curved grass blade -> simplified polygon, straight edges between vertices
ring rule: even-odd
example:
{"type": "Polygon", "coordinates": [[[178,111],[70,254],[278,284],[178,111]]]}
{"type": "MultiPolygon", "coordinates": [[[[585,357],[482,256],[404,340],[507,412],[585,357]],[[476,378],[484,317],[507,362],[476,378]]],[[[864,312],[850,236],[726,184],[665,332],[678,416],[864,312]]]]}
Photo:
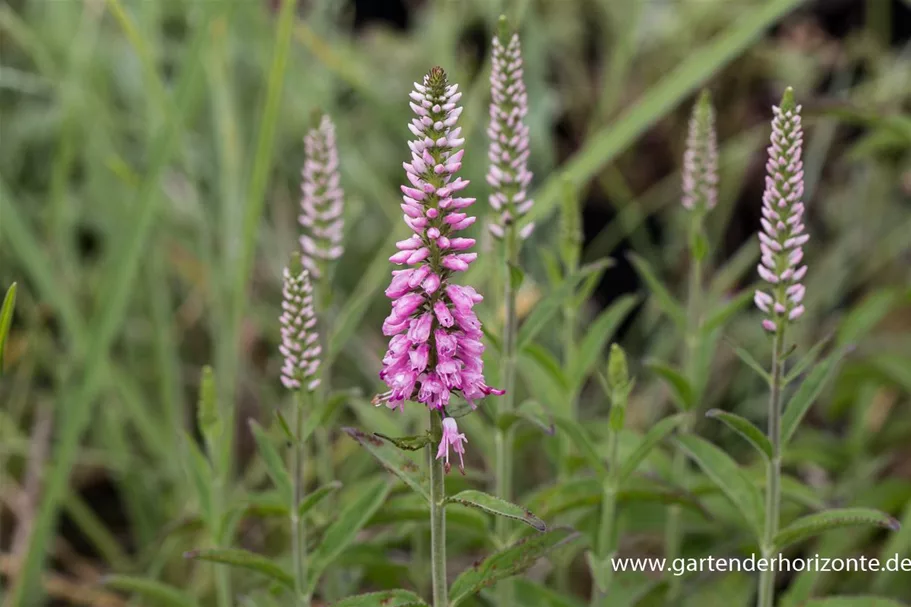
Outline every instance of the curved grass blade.
{"type": "Polygon", "coordinates": [[[781,445],[787,445],[795,432],[800,422],[828,383],[834,376],[840,362],[847,352],[849,348],[840,348],[815,366],[789,401],[782,416],[781,435],[781,445]]]}
{"type": "Polygon", "coordinates": [[[0,307],[0,376],[3,372],[3,362],[4,358],[5,344],[12,321],[12,317],[15,305],[17,287],[17,283],[13,283],[8,289],[3,301],[2,307],[0,307]]]}
{"type": "Polygon", "coordinates": [[[102,579],[103,585],[112,589],[130,593],[133,595],[140,596],[154,604],[166,607],[197,607],[198,603],[193,596],[184,591],[159,581],[135,576],[123,575],[110,575],[102,579]]]}
{"type": "Polygon", "coordinates": [[[684,414],[678,414],[662,419],[656,424],[643,436],[641,441],[634,451],[630,454],[622,464],[620,474],[620,482],[621,484],[629,478],[654,448],[682,423],[685,418],[684,414]]]}
{"type": "Polygon", "coordinates": [[[271,560],[261,555],[242,549],[208,549],[185,552],[184,557],[189,559],[205,561],[253,571],[273,581],[290,590],[294,589],[294,581],[293,576],[271,560]]]}

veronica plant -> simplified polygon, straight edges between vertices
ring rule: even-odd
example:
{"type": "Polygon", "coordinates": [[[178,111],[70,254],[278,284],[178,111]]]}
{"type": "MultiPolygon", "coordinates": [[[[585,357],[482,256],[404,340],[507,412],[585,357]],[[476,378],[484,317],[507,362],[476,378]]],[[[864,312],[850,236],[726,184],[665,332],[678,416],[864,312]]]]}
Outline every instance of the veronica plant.
{"type": "MultiPolygon", "coordinates": [[[[528,169],[529,147],[529,130],[525,120],[528,110],[528,97],[523,78],[523,63],[518,33],[510,33],[506,18],[501,16],[497,35],[493,36],[490,83],[491,90],[490,117],[487,133],[489,140],[487,182],[491,189],[490,204],[497,215],[488,227],[493,236],[504,243],[504,309],[504,323],[502,374],[506,396],[500,402],[499,415],[509,414],[515,407],[518,316],[517,309],[517,291],[522,273],[519,267],[520,242],[529,236],[534,227],[531,222],[519,228],[518,222],[532,207],[533,201],[527,196],[532,174],[528,169]]],[[[504,499],[512,499],[513,464],[513,429],[498,428],[495,438],[495,494],[504,499]]],[[[511,585],[507,583],[500,586],[499,603],[512,604],[511,585]]],[[[509,531],[507,519],[497,519],[497,535],[502,541],[509,531]]]]}
{"type": "MultiPolygon", "coordinates": [[[[693,109],[688,126],[688,135],[682,170],[682,205],[688,216],[690,270],[687,296],[682,364],[685,376],[694,392],[692,399],[685,403],[687,411],[680,429],[682,433],[691,432],[695,419],[695,408],[699,403],[704,382],[700,381],[700,371],[698,361],[703,319],[702,298],[704,265],[709,251],[704,227],[706,214],[716,206],[718,194],[718,157],[714,110],[709,92],[704,89],[693,109]]],[[[668,514],[665,543],[666,558],[672,561],[679,556],[682,543],[681,510],[680,505],[671,505],[668,514]]],[[[675,478],[680,479],[685,475],[686,458],[682,450],[677,448],[673,465],[675,478]]],[[[670,575],[669,579],[670,587],[670,600],[676,600],[681,580],[680,576],[670,575]]]]}

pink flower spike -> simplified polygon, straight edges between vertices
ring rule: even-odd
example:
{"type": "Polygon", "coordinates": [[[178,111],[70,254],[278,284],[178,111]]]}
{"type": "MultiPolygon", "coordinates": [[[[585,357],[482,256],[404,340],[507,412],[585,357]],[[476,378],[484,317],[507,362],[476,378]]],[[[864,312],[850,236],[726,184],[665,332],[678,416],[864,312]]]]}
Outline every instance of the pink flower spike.
{"type": "Polygon", "coordinates": [[[803,299],[806,290],[802,282],[808,266],[799,266],[804,257],[803,247],[811,237],[805,231],[803,216],[805,206],[800,197],[804,190],[801,151],[803,136],[800,117],[800,106],[795,103],[792,89],[787,88],[780,106],[773,108],[772,132],[768,152],[766,185],[762,200],[762,212],[760,237],[761,261],[757,268],[759,276],[771,286],[768,293],[757,291],[755,301],[757,307],[767,316],[762,324],[767,331],[776,332],[785,328],[789,322],[797,320],[804,312],[803,299]]]}
{"type": "Polygon", "coordinates": [[[442,420],[442,427],[443,433],[437,452],[436,459],[444,458],[444,465],[447,473],[452,469],[449,460],[449,452],[450,446],[459,456],[459,468],[461,473],[464,474],[464,455],[465,451],[464,444],[468,442],[464,434],[459,433],[457,424],[455,419],[447,417],[442,420]]]}
{"type": "Polygon", "coordinates": [[[708,91],[703,91],[698,100],[691,115],[682,172],[682,204],[686,209],[702,213],[714,208],[717,202],[718,162],[717,139],[715,129],[715,114],[708,91]]]}
{"type": "Polygon", "coordinates": [[[283,290],[282,313],[279,318],[281,338],[279,349],[284,359],[281,371],[281,382],[287,389],[296,391],[304,388],[311,393],[320,383],[318,372],[320,361],[319,336],[315,329],[316,321],[313,306],[312,286],[308,272],[304,270],[295,277],[287,267],[283,271],[283,290]]]}
{"type": "MultiPolygon", "coordinates": [[[[383,334],[390,337],[380,376],[389,390],[373,398],[376,405],[385,404],[390,408],[402,408],[405,401],[416,401],[431,409],[445,411],[453,394],[460,395],[469,403],[486,396],[502,394],[500,390],[487,386],[483,373],[483,350],[481,325],[471,308],[483,298],[471,287],[451,284],[452,272],[467,269],[477,256],[469,251],[475,243],[475,239],[459,237],[454,232],[469,226],[476,218],[467,213],[475,198],[451,197],[470,183],[454,175],[464,154],[458,121],[461,111],[457,105],[460,94],[448,84],[443,69],[433,68],[410,96],[418,118],[408,126],[416,138],[408,143],[412,158],[403,165],[408,184],[402,187],[406,223],[416,234],[397,244],[398,252],[390,258],[390,262],[410,267],[395,271],[386,293],[392,300],[392,311],[383,324],[383,334]]],[[[464,438],[456,433],[453,444],[462,454],[464,438]]]]}
{"type": "Polygon", "coordinates": [[[340,186],[339,161],[334,126],[328,115],[323,115],[318,126],[308,132],[304,140],[305,160],[302,172],[302,190],[300,223],[308,243],[302,254],[302,265],[316,279],[320,279],[328,263],[338,258],[342,255],[344,192],[340,186]]]}
{"type": "MultiPolygon", "coordinates": [[[[491,99],[489,110],[490,120],[487,132],[489,139],[488,157],[490,161],[486,179],[492,189],[491,200],[497,215],[489,225],[490,232],[497,238],[502,238],[510,227],[527,213],[531,207],[530,201],[523,205],[532,176],[527,166],[529,142],[529,129],[524,119],[528,112],[528,96],[523,78],[521,44],[518,34],[506,35],[506,23],[502,23],[501,33],[493,37],[490,81],[491,99]]],[[[519,235],[522,239],[528,238],[533,228],[531,223],[520,228],[519,235]]]]}

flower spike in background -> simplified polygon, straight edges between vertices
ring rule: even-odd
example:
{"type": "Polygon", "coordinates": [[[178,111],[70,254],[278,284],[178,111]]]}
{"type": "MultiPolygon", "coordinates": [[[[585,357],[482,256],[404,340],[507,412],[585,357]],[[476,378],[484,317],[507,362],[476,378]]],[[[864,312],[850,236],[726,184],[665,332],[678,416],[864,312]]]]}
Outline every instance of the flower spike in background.
{"type": "Polygon", "coordinates": [[[285,360],[281,372],[281,381],[288,390],[298,391],[303,385],[309,393],[316,389],[320,383],[317,374],[320,363],[321,349],[316,328],[317,319],[314,312],[312,287],[308,272],[304,270],[295,275],[287,266],[283,272],[284,285],[283,290],[282,313],[279,319],[281,327],[281,342],[279,349],[285,360]]]}
{"type": "MultiPolygon", "coordinates": [[[[529,127],[524,123],[528,110],[528,98],[523,78],[523,63],[518,33],[508,36],[505,18],[501,17],[499,34],[493,37],[492,54],[490,121],[487,132],[489,139],[489,167],[486,180],[493,190],[488,201],[498,216],[489,226],[490,231],[497,239],[504,239],[508,225],[521,219],[532,207],[533,201],[527,198],[528,188],[533,175],[527,168],[529,153],[529,127]]],[[[521,228],[519,235],[523,240],[530,235],[534,226],[530,223],[521,228]]]]}
{"type": "Polygon", "coordinates": [[[457,121],[463,109],[457,105],[461,96],[457,85],[449,85],[444,71],[436,66],[425,76],[422,84],[415,83],[410,105],[416,116],[408,126],[415,138],[407,144],[412,152],[410,162],[403,163],[409,184],[402,186],[404,221],[415,234],[397,244],[399,251],[390,258],[390,262],[405,268],[395,271],[386,295],[392,299],[392,312],[383,324],[384,335],[391,337],[380,376],[390,390],[374,399],[392,408],[403,407],[406,400],[416,400],[435,410],[445,410],[453,393],[460,394],[471,404],[489,394],[503,394],[485,383],[482,366],[483,349],[481,325],[472,309],[483,298],[471,287],[452,284],[453,273],[465,271],[478,255],[468,252],[476,240],[458,235],[476,221],[466,212],[476,199],[459,195],[469,182],[454,175],[459,171],[464,151],[460,147],[464,142],[457,121]]]}
{"type": "Polygon", "coordinates": [[[788,88],[779,107],[772,108],[774,113],[765,188],[763,199],[761,224],[763,229],[759,232],[761,259],[757,269],[761,278],[769,284],[769,291],[756,290],[754,301],[758,308],[768,316],[761,324],[769,332],[778,332],[787,324],[799,318],[804,312],[803,299],[806,290],[802,282],[808,267],[800,264],[803,258],[803,246],[809,239],[803,220],[804,205],[801,199],[804,191],[802,153],[803,136],[799,105],[795,105],[793,90],[788,88]]]}
{"type": "Polygon", "coordinates": [[[311,129],[305,138],[305,162],[302,172],[302,191],[300,223],[303,230],[300,240],[303,266],[316,280],[322,278],[325,264],[342,256],[344,194],[340,185],[339,162],[335,136],[335,127],[328,115],[323,115],[317,128],[311,129]]]}
{"type": "Polygon", "coordinates": [[[687,209],[702,214],[714,208],[717,202],[718,164],[717,136],[715,126],[715,113],[708,90],[704,90],[700,95],[689,122],[687,142],[683,160],[682,177],[682,205],[687,209]]]}

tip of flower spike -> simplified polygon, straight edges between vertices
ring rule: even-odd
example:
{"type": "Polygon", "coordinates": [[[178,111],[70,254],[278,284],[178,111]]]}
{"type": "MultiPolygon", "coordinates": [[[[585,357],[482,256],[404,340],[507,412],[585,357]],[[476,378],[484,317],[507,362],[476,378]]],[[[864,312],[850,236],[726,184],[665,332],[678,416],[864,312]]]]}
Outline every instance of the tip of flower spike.
{"type": "Polygon", "coordinates": [[[782,97],[780,105],[780,109],[785,112],[794,110],[796,107],[796,103],[793,88],[789,86],[786,89],[782,97]]]}
{"type": "Polygon", "coordinates": [[[508,43],[509,39],[511,33],[508,20],[505,15],[500,15],[498,20],[497,31],[497,35],[501,41],[504,45],[508,43]]]}
{"type": "Polygon", "coordinates": [[[446,72],[441,66],[435,66],[430,69],[426,76],[427,84],[435,96],[441,96],[445,91],[448,84],[446,72]]]}
{"type": "Polygon", "coordinates": [[[318,107],[311,110],[309,116],[309,121],[308,121],[310,129],[315,129],[319,127],[323,118],[325,114],[321,108],[318,107]]]}
{"type": "Polygon", "coordinates": [[[710,91],[707,89],[702,89],[698,98],[697,107],[700,112],[708,112],[712,111],[712,99],[710,91]]]}

